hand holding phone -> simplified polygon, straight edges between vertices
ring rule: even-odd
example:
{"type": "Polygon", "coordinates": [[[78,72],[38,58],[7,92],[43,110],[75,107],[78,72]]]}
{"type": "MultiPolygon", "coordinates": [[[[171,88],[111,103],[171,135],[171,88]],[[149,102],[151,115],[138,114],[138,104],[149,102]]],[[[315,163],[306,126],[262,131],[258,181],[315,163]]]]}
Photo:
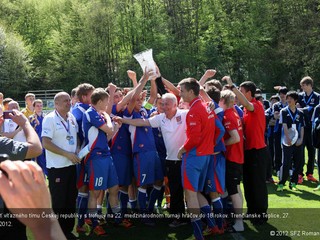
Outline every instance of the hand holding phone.
{"type": "Polygon", "coordinates": [[[4,111],[3,114],[3,118],[6,119],[11,119],[10,113],[13,114],[14,114],[12,110],[6,110],[8,111],[4,111]]]}

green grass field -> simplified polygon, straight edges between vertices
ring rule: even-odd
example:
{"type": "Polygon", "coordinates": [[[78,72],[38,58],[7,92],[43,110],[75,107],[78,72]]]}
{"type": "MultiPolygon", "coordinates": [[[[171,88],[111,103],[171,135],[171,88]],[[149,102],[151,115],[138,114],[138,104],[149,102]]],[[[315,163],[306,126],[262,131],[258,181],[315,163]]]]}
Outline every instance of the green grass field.
{"type": "MultiPolygon", "coordinates": [[[[206,238],[210,239],[276,239],[320,239],[319,217],[320,215],[320,191],[312,191],[318,184],[305,181],[302,185],[298,185],[298,191],[292,191],[286,186],[284,192],[276,192],[277,185],[267,183],[269,196],[269,221],[262,226],[255,227],[249,221],[245,220],[245,231],[242,233],[226,233],[222,235],[206,238]]],[[[109,236],[101,237],[81,235],[81,239],[110,239],[125,240],[129,239],[138,240],[178,240],[187,239],[192,236],[192,229],[191,224],[173,229],[167,226],[173,220],[169,219],[158,219],[156,227],[148,227],[142,224],[137,220],[133,220],[136,226],[130,229],[116,228],[111,225],[104,226],[109,236]]],[[[28,239],[33,239],[32,235],[28,230],[28,239]]],[[[314,177],[318,178],[318,172],[316,168],[314,177]]]]}

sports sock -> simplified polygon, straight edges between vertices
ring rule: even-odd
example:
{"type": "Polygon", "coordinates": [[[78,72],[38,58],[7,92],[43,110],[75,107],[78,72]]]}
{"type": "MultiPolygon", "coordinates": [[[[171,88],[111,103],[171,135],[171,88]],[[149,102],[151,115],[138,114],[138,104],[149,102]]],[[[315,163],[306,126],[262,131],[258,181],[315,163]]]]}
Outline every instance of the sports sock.
{"type": "Polygon", "coordinates": [[[118,195],[119,197],[119,198],[121,209],[122,216],[124,216],[127,212],[127,204],[129,199],[128,192],[125,192],[120,190],[118,195]]]}
{"type": "Polygon", "coordinates": [[[88,207],[88,193],[83,193],[79,192],[77,198],[78,217],[78,226],[80,226],[80,227],[84,225],[84,223],[88,207]]]}
{"type": "Polygon", "coordinates": [[[146,189],[140,188],[138,188],[138,200],[140,211],[141,212],[145,212],[146,210],[146,206],[147,196],[146,189]]]}
{"type": "Polygon", "coordinates": [[[153,186],[153,188],[150,193],[149,201],[148,210],[149,212],[153,212],[155,203],[158,198],[159,195],[161,191],[161,187],[155,186],[153,186]]]}
{"type": "Polygon", "coordinates": [[[222,218],[223,210],[223,205],[220,197],[214,199],[212,199],[212,203],[214,215],[215,216],[214,218],[216,223],[220,230],[222,228],[223,222],[223,216],[222,218]]]}
{"type": "Polygon", "coordinates": [[[212,228],[213,227],[215,226],[215,221],[212,215],[211,208],[209,205],[206,205],[200,208],[201,214],[202,212],[205,216],[205,218],[207,222],[208,227],[212,228]]]}
{"type": "Polygon", "coordinates": [[[196,218],[198,219],[191,219],[191,223],[193,227],[194,235],[196,239],[203,239],[202,230],[202,223],[200,218],[196,218]]]}
{"type": "Polygon", "coordinates": [[[136,209],[137,207],[137,199],[129,199],[129,202],[132,210],[136,209]]]}

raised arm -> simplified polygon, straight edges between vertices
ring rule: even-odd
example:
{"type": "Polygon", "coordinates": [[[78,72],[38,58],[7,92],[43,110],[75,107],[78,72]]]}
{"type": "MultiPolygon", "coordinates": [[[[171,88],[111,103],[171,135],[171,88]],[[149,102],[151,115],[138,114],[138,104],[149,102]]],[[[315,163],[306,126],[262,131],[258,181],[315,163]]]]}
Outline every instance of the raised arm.
{"type": "Polygon", "coordinates": [[[112,107],[114,102],[114,94],[117,88],[117,86],[112,83],[109,83],[107,88],[106,89],[109,93],[108,104],[106,109],[106,113],[108,113],[110,115],[112,111],[112,107]]]}
{"type": "Polygon", "coordinates": [[[127,70],[127,74],[129,78],[130,79],[131,79],[133,83],[133,87],[136,87],[138,85],[136,76],[136,72],[135,72],[131,70],[127,70]]]}
{"type": "Polygon", "coordinates": [[[199,82],[200,86],[204,86],[205,82],[210,78],[211,78],[216,74],[216,70],[210,69],[208,69],[200,79],[199,82]]]}
{"type": "Polygon", "coordinates": [[[179,96],[180,94],[180,90],[169,81],[163,77],[162,76],[162,81],[166,88],[170,90],[174,95],[179,96]]]}
{"type": "Polygon", "coordinates": [[[231,91],[233,91],[237,97],[238,101],[249,111],[254,111],[254,105],[250,102],[247,99],[236,87],[235,88],[233,82],[230,76],[224,76],[222,79],[222,81],[226,81],[229,86],[231,89],[231,91]]]}
{"type": "Polygon", "coordinates": [[[140,93],[141,93],[148,80],[150,74],[152,74],[152,72],[147,72],[145,71],[137,86],[133,91],[134,91],[131,97],[130,101],[128,105],[128,110],[131,114],[133,110],[136,103],[136,100],[140,97],[140,93]]]}
{"type": "Polygon", "coordinates": [[[26,140],[28,144],[28,150],[26,155],[26,159],[34,158],[35,157],[39,156],[42,152],[42,146],[39,138],[37,134],[31,125],[28,119],[20,112],[16,110],[13,110],[13,114],[10,114],[11,119],[21,127],[26,137],[26,140]]]}
{"type": "Polygon", "coordinates": [[[151,79],[153,80],[150,80],[151,85],[150,92],[150,96],[148,100],[148,103],[153,105],[157,97],[157,87],[155,79],[151,79]]]}

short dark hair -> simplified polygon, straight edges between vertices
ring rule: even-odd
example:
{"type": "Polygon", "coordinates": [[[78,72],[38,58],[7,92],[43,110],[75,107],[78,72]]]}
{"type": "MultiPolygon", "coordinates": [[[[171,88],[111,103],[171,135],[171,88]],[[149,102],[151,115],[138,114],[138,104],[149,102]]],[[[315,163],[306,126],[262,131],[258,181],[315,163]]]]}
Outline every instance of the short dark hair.
{"type": "Polygon", "coordinates": [[[257,89],[255,84],[253,82],[249,81],[246,81],[242,83],[241,82],[240,87],[242,87],[247,91],[251,91],[251,97],[254,97],[256,92],[256,88],[257,89]]]}
{"type": "Polygon", "coordinates": [[[283,94],[287,94],[288,90],[286,86],[283,86],[279,88],[278,93],[281,94],[282,93],[283,94]]]}
{"type": "Polygon", "coordinates": [[[214,86],[221,91],[222,91],[223,86],[222,85],[220,81],[216,79],[212,79],[214,80],[211,80],[205,83],[205,87],[208,88],[212,86],[214,86]]]}
{"type": "Polygon", "coordinates": [[[255,94],[262,94],[262,90],[258,88],[257,87],[255,94]]]}
{"type": "Polygon", "coordinates": [[[43,104],[43,101],[40,99],[35,99],[33,103],[33,107],[35,107],[36,104],[39,103],[43,104]]]}
{"type": "Polygon", "coordinates": [[[289,91],[286,95],[286,99],[289,97],[293,98],[295,101],[298,101],[298,93],[295,91],[289,91]]]}
{"type": "Polygon", "coordinates": [[[75,97],[77,93],[77,89],[78,91],[77,86],[75,89],[74,87],[71,91],[70,97],[71,95],[71,97],[75,97]]]}
{"type": "Polygon", "coordinates": [[[91,103],[94,105],[96,105],[100,99],[101,100],[103,101],[104,99],[109,97],[109,94],[102,88],[95,88],[91,96],[91,103]]]}
{"type": "Polygon", "coordinates": [[[193,90],[194,94],[194,95],[198,96],[200,92],[200,86],[197,80],[193,78],[186,78],[184,79],[179,82],[180,87],[181,85],[185,85],[184,86],[187,91],[193,90]]]}
{"type": "Polygon", "coordinates": [[[5,105],[14,100],[11,98],[6,98],[4,99],[3,100],[3,105],[5,105]]]}
{"type": "Polygon", "coordinates": [[[280,99],[278,95],[273,95],[271,96],[269,101],[275,100],[280,101],[280,99]]]}
{"type": "Polygon", "coordinates": [[[209,96],[214,101],[217,103],[219,103],[221,97],[221,93],[219,89],[216,87],[212,85],[213,86],[208,86],[210,87],[206,88],[206,92],[209,96]]]}

